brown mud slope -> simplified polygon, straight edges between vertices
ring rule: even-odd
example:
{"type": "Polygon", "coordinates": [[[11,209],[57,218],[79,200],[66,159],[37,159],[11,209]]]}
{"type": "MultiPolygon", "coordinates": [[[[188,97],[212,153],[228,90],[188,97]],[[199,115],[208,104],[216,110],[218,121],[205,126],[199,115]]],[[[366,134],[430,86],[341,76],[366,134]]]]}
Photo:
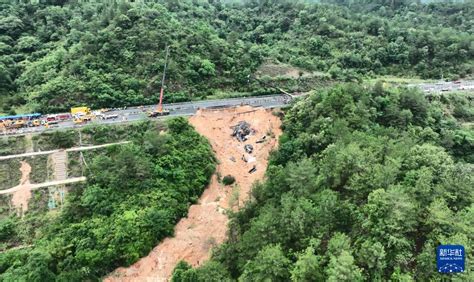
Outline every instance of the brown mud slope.
{"type": "Polygon", "coordinates": [[[11,199],[13,206],[19,210],[19,214],[22,214],[27,211],[29,199],[31,198],[31,187],[30,183],[29,176],[31,172],[31,166],[25,161],[21,161],[21,165],[20,170],[22,175],[21,177],[20,184],[13,188],[19,188],[19,190],[15,191],[11,199]]]}
{"type": "Polygon", "coordinates": [[[106,278],[105,281],[168,281],[175,266],[180,260],[184,260],[194,266],[200,265],[209,258],[212,247],[223,243],[226,237],[228,219],[225,213],[225,209],[236,208],[249,198],[249,193],[254,182],[263,179],[267,165],[268,154],[277,146],[278,137],[281,133],[279,118],[273,115],[270,110],[246,106],[221,110],[201,110],[194,116],[190,118],[190,122],[200,134],[208,138],[218,159],[217,173],[223,177],[229,174],[235,176],[236,184],[232,187],[223,185],[217,181],[217,175],[213,176],[209,187],[205,190],[197,204],[190,207],[188,217],[179,221],[175,228],[175,236],[164,240],[150,252],[150,254],[128,268],[120,268],[106,278]],[[247,121],[256,132],[243,144],[231,136],[232,130],[231,126],[235,125],[240,121],[247,121]],[[254,148],[251,156],[245,153],[244,144],[252,144],[254,148]],[[264,143],[256,143],[263,135],[267,136],[264,143]],[[241,158],[244,154],[250,163],[244,162],[241,158]],[[256,172],[250,174],[249,170],[256,166],[256,172]]]}

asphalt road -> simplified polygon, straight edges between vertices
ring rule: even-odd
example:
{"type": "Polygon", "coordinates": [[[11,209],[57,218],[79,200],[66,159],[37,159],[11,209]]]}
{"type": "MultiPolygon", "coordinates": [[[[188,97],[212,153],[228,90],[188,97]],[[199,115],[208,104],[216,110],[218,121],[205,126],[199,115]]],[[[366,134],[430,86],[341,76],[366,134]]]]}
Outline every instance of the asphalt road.
{"type": "Polygon", "coordinates": [[[412,87],[418,87],[422,90],[427,93],[434,92],[434,93],[438,92],[465,91],[474,91],[474,81],[471,81],[462,80],[455,82],[451,81],[447,82],[427,83],[417,84],[410,84],[407,86],[412,87]]]}
{"type": "MultiPolygon", "coordinates": [[[[234,98],[215,100],[198,101],[168,104],[164,104],[164,108],[170,111],[170,116],[186,116],[193,115],[199,108],[214,108],[244,105],[259,106],[269,108],[280,107],[284,105],[290,100],[290,96],[285,94],[280,94],[276,95],[269,95],[256,97],[238,98],[234,98]]],[[[133,107],[122,109],[116,109],[106,113],[108,115],[116,114],[119,118],[106,120],[97,119],[87,124],[110,124],[124,123],[147,119],[146,111],[152,111],[156,105],[149,105],[142,107],[133,107]]],[[[434,83],[408,84],[407,87],[418,87],[427,94],[436,93],[442,93],[454,91],[474,92],[474,81],[460,81],[458,82],[442,82],[434,83]]],[[[5,133],[2,135],[22,135],[28,133],[41,133],[47,131],[52,131],[60,129],[77,128],[85,126],[86,124],[79,125],[75,124],[72,120],[67,120],[51,126],[47,128],[43,126],[37,127],[25,128],[5,133]]],[[[296,97],[300,95],[295,95],[291,97],[296,97]]]]}
{"type": "MultiPolygon", "coordinates": [[[[240,98],[186,102],[180,103],[164,104],[163,108],[170,111],[170,116],[189,116],[195,114],[198,109],[203,108],[217,108],[244,105],[259,106],[267,108],[282,107],[289,99],[288,95],[280,94],[282,95],[269,95],[256,97],[240,98]]],[[[8,136],[21,135],[29,133],[34,133],[34,134],[61,129],[78,128],[91,124],[114,124],[131,122],[140,120],[149,119],[146,113],[153,110],[157,105],[149,105],[142,107],[132,107],[121,109],[116,109],[105,113],[108,115],[118,115],[118,118],[105,120],[100,119],[96,119],[88,123],[79,125],[70,120],[62,121],[47,128],[43,126],[37,127],[23,128],[3,134],[8,136]]]]}

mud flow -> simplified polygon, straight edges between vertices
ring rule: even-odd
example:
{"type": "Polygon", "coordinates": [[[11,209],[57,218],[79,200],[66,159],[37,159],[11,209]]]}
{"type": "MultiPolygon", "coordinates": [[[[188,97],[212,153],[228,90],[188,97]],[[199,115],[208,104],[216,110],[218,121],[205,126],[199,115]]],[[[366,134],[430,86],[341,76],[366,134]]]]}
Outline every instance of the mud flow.
{"type": "Polygon", "coordinates": [[[227,209],[238,210],[249,197],[253,183],[264,178],[269,153],[276,147],[281,132],[280,128],[281,122],[277,116],[273,115],[271,110],[245,106],[218,110],[201,110],[189,120],[199,133],[209,139],[218,161],[217,171],[213,176],[210,184],[201,196],[198,203],[190,207],[187,218],[181,219],[175,228],[175,236],[164,240],[146,256],[128,268],[119,268],[109,275],[104,281],[168,281],[175,266],[180,260],[184,260],[194,266],[199,266],[209,259],[212,248],[224,242],[226,237],[228,219],[225,213],[227,209]],[[229,186],[222,185],[222,178],[229,174],[235,178],[235,183],[229,186]],[[239,134],[235,133],[238,125],[245,125],[239,134]]]}

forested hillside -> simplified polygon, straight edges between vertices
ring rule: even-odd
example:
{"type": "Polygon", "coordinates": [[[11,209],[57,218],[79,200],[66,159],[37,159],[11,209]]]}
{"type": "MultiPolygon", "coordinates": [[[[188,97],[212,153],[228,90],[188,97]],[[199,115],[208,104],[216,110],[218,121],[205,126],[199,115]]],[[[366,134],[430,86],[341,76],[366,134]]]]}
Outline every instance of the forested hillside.
{"type": "Polygon", "coordinates": [[[459,281],[473,281],[474,200],[474,130],[459,121],[473,121],[472,103],[457,94],[450,98],[441,96],[428,99],[421,93],[411,89],[386,89],[379,83],[372,88],[351,84],[318,91],[295,103],[285,114],[284,131],[278,151],[273,154],[267,173],[267,180],[254,188],[252,201],[240,212],[234,213],[229,232],[229,241],[215,252],[212,261],[197,269],[191,269],[183,262],[175,270],[174,281],[320,281],[440,281],[444,278],[436,270],[436,247],[440,244],[460,244],[466,247],[467,273],[457,274],[459,281]],[[465,112],[457,121],[451,113],[453,100],[459,112],[465,112]]]}
{"type": "MultiPolygon", "coordinates": [[[[128,139],[132,143],[109,148],[92,154],[87,160],[86,175],[88,179],[86,184],[69,187],[65,205],[62,209],[50,210],[44,205],[40,205],[41,199],[47,192],[36,191],[30,202],[31,208],[24,217],[18,217],[14,211],[9,212],[2,194],[0,210],[0,281],[96,281],[117,267],[129,265],[148,253],[164,237],[172,235],[174,226],[179,219],[186,215],[189,205],[197,200],[208,183],[215,166],[215,161],[209,144],[182,118],[169,121],[167,127],[156,128],[155,123],[142,123],[134,127],[127,127],[128,139]]],[[[98,128],[88,128],[90,135],[96,138],[104,138],[104,133],[98,128]]],[[[68,134],[52,140],[68,140],[68,134]]]]}
{"type": "Polygon", "coordinates": [[[257,94],[274,92],[275,80],[292,91],[307,90],[319,80],[332,79],[349,81],[386,74],[412,77],[452,79],[472,75],[474,53],[473,2],[420,4],[416,1],[320,1],[327,2],[277,0],[221,1],[216,0],[184,1],[159,0],[137,3],[125,1],[49,1],[36,4],[24,4],[19,1],[1,1],[0,8],[0,112],[8,113],[29,111],[52,112],[67,110],[70,106],[84,104],[95,108],[156,103],[164,61],[164,46],[169,45],[171,50],[166,101],[181,101],[225,93],[257,94]],[[256,74],[258,67],[267,62],[286,65],[296,69],[297,76],[290,79],[256,74]]]}

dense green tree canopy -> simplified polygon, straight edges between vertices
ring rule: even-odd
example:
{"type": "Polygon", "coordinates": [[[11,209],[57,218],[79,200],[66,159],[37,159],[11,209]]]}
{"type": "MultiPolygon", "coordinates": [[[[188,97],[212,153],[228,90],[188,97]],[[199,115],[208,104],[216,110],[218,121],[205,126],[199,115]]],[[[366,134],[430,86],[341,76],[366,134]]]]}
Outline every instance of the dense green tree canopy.
{"type": "Polygon", "coordinates": [[[65,206],[56,216],[45,212],[28,212],[23,219],[14,214],[0,218],[0,239],[2,244],[28,246],[24,248],[10,248],[0,253],[0,281],[95,281],[119,266],[129,265],[148,253],[161,239],[172,234],[175,223],[186,214],[190,204],[195,202],[207,184],[214,169],[214,159],[208,142],[198,135],[184,119],[170,120],[166,133],[159,134],[157,128],[145,123],[136,127],[137,132],[129,132],[133,143],[110,148],[88,160],[87,185],[70,187],[65,206]]]}
{"type": "Polygon", "coordinates": [[[0,111],[7,112],[26,103],[27,109],[48,112],[66,110],[72,105],[86,104],[95,108],[156,103],[165,59],[164,48],[169,44],[171,52],[168,76],[166,101],[197,99],[222,92],[267,93],[276,91],[275,84],[294,90],[308,89],[317,82],[309,76],[269,83],[264,72],[262,77],[256,73],[261,65],[269,62],[285,64],[313,74],[326,73],[336,79],[351,80],[380,75],[419,76],[425,78],[457,78],[471,75],[473,70],[473,2],[420,4],[415,1],[321,1],[326,2],[278,0],[266,1],[164,1],[112,1],[104,2],[72,1],[43,1],[39,4],[23,4],[16,1],[0,3],[0,100],[3,106],[0,111]]]}
{"type": "MultiPolygon", "coordinates": [[[[426,281],[443,279],[436,270],[435,249],[439,244],[460,244],[465,246],[468,261],[472,261],[474,180],[473,166],[474,139],[465,139],[466,144],[452,146],[457,134],[472,134],[472,129],[463,125],[463,119],[456,120],[448,110],[462,95],[430,97],[430,101],[416,90],[403,88],[393,89],[377,84],[373,88],[351,84],[318,91],[294,103],[285,114],[284,129],[279,148],[271,157],[265,182],[256,186],[253,192],[254,199],[241,211],[232,216],[229,241],[215,251],[213,261],[221,264],[223,272],[229,272],[229,278],[241,281],[382,281],[426,281]]],[[[472,265],[468,262],[469,272],[458,276],[463,280],[472,280],[472,265]]],[[[183,272],[202,271],[198,269],[183,272]]]]}

